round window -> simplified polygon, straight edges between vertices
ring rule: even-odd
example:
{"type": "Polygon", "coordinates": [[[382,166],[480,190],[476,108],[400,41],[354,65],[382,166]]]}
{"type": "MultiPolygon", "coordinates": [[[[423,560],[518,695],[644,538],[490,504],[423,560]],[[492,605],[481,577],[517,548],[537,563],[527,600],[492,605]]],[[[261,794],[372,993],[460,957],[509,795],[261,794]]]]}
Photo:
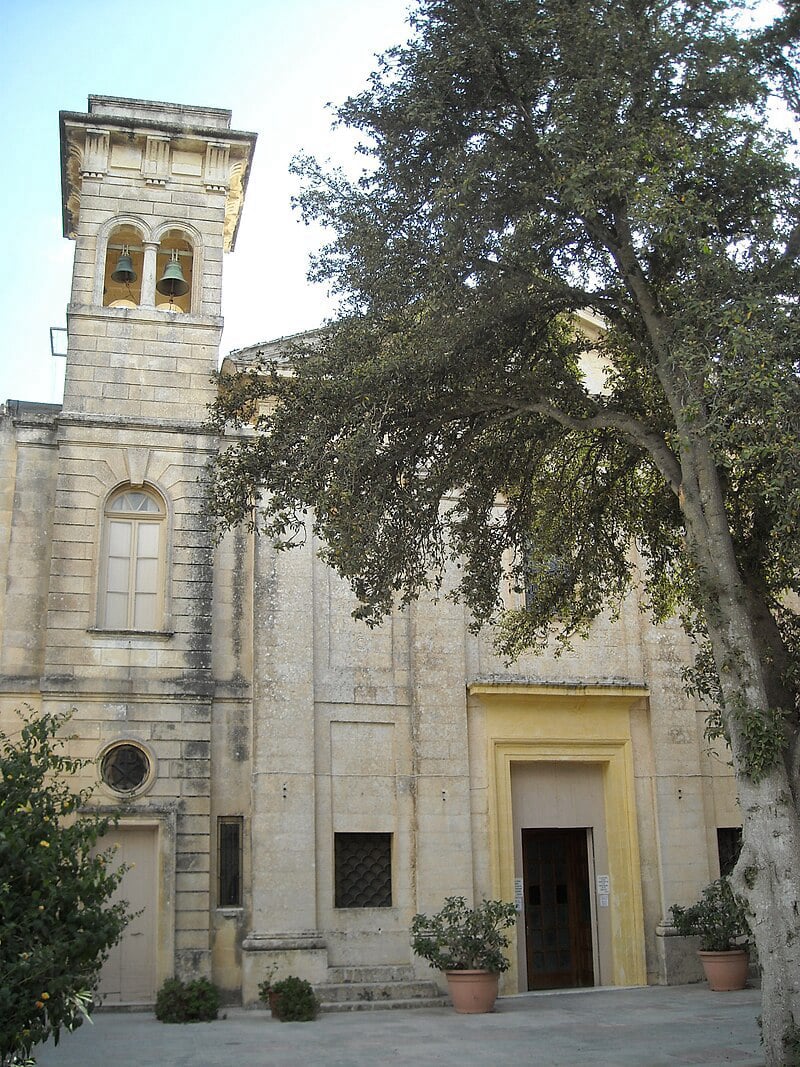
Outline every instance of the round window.
{"type": "Polygon", "coordinates": [[[144,784],[150,772],[150,762],[147,755],[142,749],[135,745],[123,743],[114,746],[107,751],[101,762],[101,776],[104,783],[116,792],[125,793],[134,792],[144,784]]]}

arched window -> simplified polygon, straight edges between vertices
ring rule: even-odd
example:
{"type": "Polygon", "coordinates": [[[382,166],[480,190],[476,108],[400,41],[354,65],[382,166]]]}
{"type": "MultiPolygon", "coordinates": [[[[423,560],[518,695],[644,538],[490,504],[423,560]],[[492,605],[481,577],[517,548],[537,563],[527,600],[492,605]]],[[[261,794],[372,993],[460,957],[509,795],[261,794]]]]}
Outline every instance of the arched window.
{"type": "Polygon", "coordinates": [[[104,549],[102,565],[100,623],[104,628],[115,629],[152,631],[161,629],[163,624],[165,575],[166,511],[162,500],[154,493],[146,489],[127,487],[115,493],[109,500],[105,510],[104,549]]]}
{"type": "Polygon", "coordinates": [[[143,247],[141,234],[130,225],[126,224],[116,228],[111,234],[107,245],[103,285],[103,306],[132,308],[141,304],[141,291],[143,268],[143,247]]]}

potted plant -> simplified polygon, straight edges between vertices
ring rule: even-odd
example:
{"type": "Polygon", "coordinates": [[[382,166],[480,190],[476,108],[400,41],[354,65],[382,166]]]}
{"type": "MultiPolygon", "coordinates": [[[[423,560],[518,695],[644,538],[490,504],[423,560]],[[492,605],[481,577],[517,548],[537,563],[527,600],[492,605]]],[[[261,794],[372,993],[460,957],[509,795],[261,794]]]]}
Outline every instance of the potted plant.
{"type": "Polygon", "coordinates": [[[674,905],[670,909],[674,927],[681,936],[697,935],[700,939],[699,956],[710,988],[715,991],[727,991],[744,988],[747,976],[748,960],[747,944],[749,933],[745,907],[735,895],[727,877],[722,877],[706,886],[699,901],[690,907],[674,905]]]}
{"type": "Polygon", "coordinates": [[[276,1001],[272,993],[272,986],[274,977],[277,970],[277,966],[273,964],[268,970],[263,981],[259,983],[258,988],[259,999],[263,1002],[265,1006],[268,1006],[274,1015],[274,1008],[276,1001]]]}
{"type": "Polygon", "coordinates": [[[509,962],[504,951],[508,947],[509,937],[504,931],[516,922],[515,904],[496,900],[485,900],[475,908],[470,908],[463,896],[446,897],[442,910],[429,917],[421,913],[414,916],[411,929],[413,952],[446,974],[453,1007],[459,1013],[490,1012],[497,998],[499,974],[508,970],[509,962]]]}
{"type": "Polygon", "coordinates": [[[274,967],[258,987],[260,999],[269,1004],[273,1017],[281,1021],[311,1021],[316,1018],[319,1011],[319,1001],[311,985],[307,980],[291,975],[278,981],[273,981],[274,967]]]}

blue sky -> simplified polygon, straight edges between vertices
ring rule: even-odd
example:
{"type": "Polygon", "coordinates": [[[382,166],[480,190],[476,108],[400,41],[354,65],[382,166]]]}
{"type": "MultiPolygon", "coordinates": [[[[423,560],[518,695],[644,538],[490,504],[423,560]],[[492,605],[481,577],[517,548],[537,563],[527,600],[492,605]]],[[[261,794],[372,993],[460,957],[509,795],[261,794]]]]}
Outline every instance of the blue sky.
{"type": "Polygon", "coordinates": [[[232,109],[234,128],[255,131],[259,138],[236,248],[225,260],[223,351],[318,325],[330,310],[323,290],[305,281],[309,251],[320,242],[320,232],[302,226],[289,204],[297,182],[287,172],[292,155],[301,150],[346,162],[351,157],[352,137],[345,131],[331,135],[329,101],[336,103],[363,87],[377,53],[407,38],[409,0],[247,0],[226,5],[198,0],[138,0],[129,4],[76,0],[5,0],[0,41],[0,143],[3,147],[5,241],[0,263],[0,320],[4,328],[0,355],[0,402],[10,399],[60,402],[64,361],[50,356],[49,327],[65,325],[74,244],[62,237],[58,124],[58,110],[85,111],[89,93],[136,97],[232,109]]]}

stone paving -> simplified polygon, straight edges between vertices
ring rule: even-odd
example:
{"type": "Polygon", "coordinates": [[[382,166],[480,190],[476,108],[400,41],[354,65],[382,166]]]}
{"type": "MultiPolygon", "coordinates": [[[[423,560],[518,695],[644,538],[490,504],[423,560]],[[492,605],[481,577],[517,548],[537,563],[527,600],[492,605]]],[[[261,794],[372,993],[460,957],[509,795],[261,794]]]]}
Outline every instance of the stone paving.
{"type": "Polygon", "coordinates": [[[499,999],[496,1012],[482,1016],[457,1015],[449,1008],[323,1014],[314,1023],[278,1023],[266,1011],[226,1010],[218,1021],[204,1024],[163,1025],[149,1013],[102,1012],[73,1034],[66,1034],[57,1048],[48,1045],[38,1056],[39,1067],[110,1067],[116,1065],[151,1067],[374,1067],[385,1064],[425,1067],[452,1065],[559,1067],[679,1067],[683,1065],[763,1067],[756,1017],[760,1009],[760,990],[750,989],[734,993],[712,993],[703,985],[528,994],[499,999]]]}

